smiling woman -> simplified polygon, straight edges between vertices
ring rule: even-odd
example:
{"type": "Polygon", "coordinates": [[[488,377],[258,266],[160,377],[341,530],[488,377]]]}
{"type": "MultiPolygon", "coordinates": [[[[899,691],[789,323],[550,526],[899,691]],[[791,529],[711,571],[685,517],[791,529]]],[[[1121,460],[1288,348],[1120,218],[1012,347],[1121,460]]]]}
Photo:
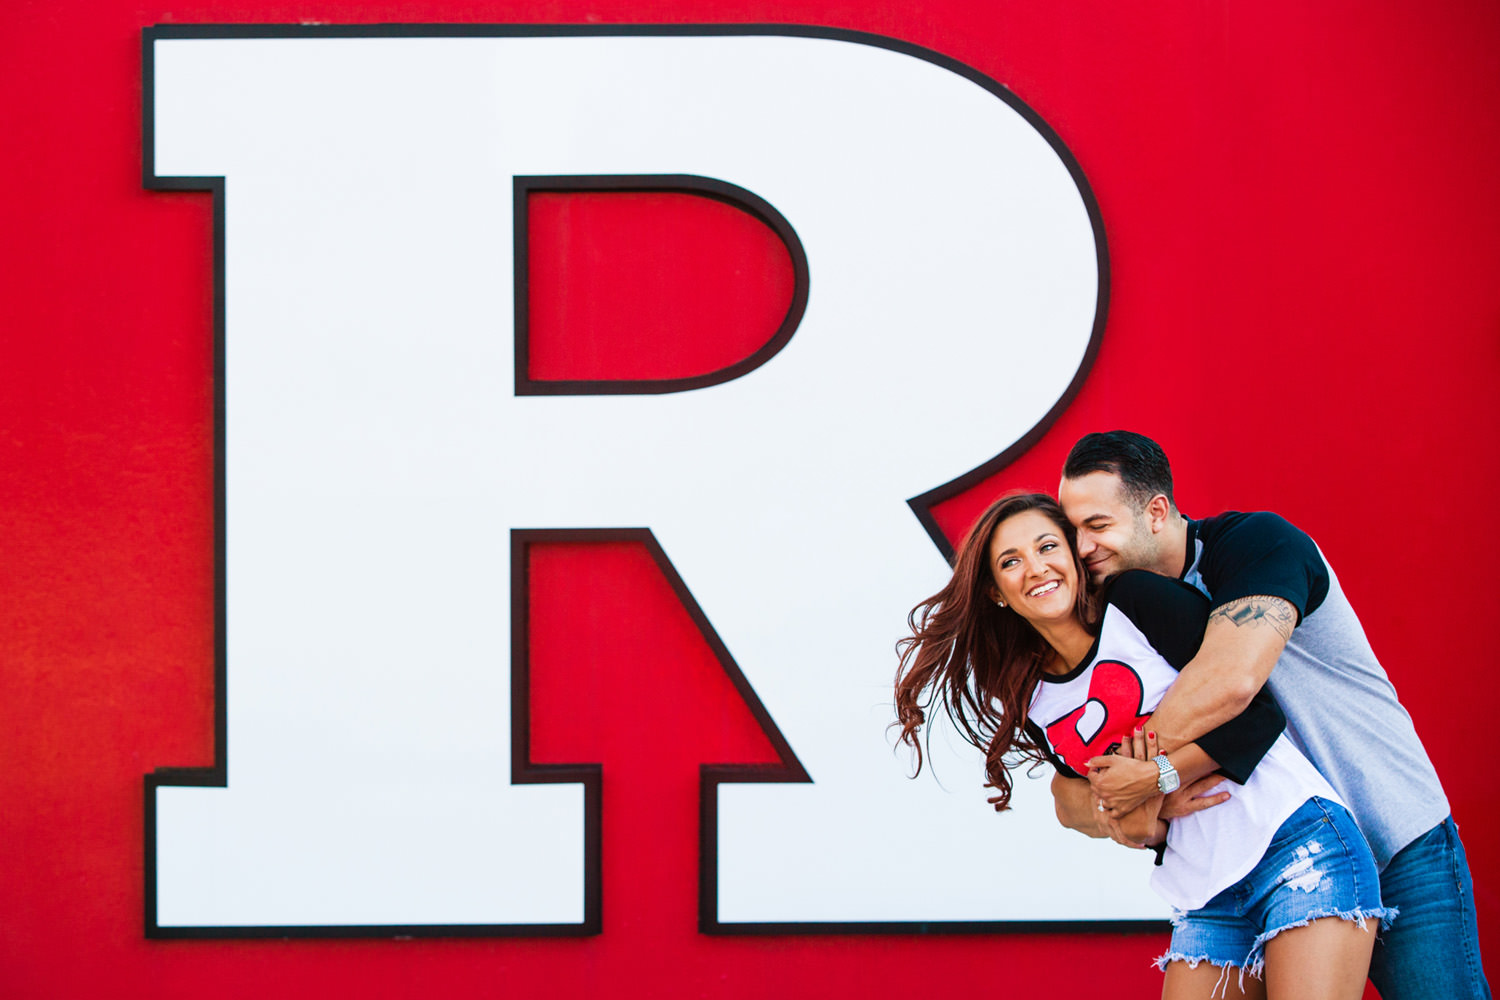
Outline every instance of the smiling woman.
{"type": "Polygon", "coordinates": [[[1025,704],[1043,672],[1061,662],[1058,651],[1008,605],[1021,593],[1022,581],[1016,578],[1009,591],[999,583],[1038,561],[1039,533],[1063,543],[1046,554],[1049,561],[1069,563],[1071,601],[1059,618],[1072,624],[1059,627],[1069,634],[1069,648],[1074,650],[1094,616],[1089,593],[1075,584],[1082,572],[1073,548],[1073,530],[1054,500],[1044,494],[1022,494],[1001,497],[980,516],[960,545],[948,585],[912,610],[908,619],[914,634],[897,644],[902,661],[895,694],[901,739],[916,750],[918,772],[923,764],[918,734],[934,701],[938,703],[968,741],[986,754],[986,779],[998,792],[993,802],[998,812],[1009,808],[1012,785],[1006,765],[1007,757],[1044,761],[1042,750],[1021,731],[1025,704]],[[1024,544],[1030,555],[1019,553],[1024,544]]]}

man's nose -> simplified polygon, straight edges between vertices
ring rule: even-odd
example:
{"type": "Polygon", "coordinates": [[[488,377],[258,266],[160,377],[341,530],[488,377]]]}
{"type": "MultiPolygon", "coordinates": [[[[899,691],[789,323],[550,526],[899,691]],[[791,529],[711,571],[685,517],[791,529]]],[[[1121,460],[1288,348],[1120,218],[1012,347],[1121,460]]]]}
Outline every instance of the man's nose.
{"type": "Polygon", "coordinates": [[[1090,534],[1083,531],[1078,531],[1076,543],[1078,554],[1081,559],[1086,559],[1095,549],[1098,545],[1092,539],[1090,534]]]}

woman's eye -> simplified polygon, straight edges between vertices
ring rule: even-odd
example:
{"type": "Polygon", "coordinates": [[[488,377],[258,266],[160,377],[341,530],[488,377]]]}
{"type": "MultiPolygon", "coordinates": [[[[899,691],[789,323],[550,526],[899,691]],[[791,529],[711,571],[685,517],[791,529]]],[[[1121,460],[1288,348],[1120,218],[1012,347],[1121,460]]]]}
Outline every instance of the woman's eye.
{"type": "Polygon", "coordinates": [[[1014,558],[1009,558],[1002,561],[1000,568],[1003,570],[1017,564],[1018,560],[1014,558]]]}
{"type": "Polygon", "coordinates": [[[1040,548],[1039,552],[1046,553],[1052,551],[1057,547],[1057,542],[1045,542],[1040,548]]]}

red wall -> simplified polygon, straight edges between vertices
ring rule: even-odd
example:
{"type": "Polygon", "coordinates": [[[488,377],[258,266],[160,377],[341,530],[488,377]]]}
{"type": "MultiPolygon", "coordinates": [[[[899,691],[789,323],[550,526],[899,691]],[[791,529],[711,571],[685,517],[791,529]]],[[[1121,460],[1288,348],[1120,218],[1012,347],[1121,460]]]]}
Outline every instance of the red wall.
{"type": "Polygon", "coordinates": [[[141,188],[140,28],[159,22],[803,22],[888,34],[962,60],[1010,87],[1057,131],[1088,175],[1105,220],[1112,291],[1102,351],[1079,397],[1036,448],[988,484],[939,511],[955,532],[996,488],[1054,486],[1063,453],[1081,432],[1125,426],[1153,434],[1174,458],[1185,511],[1274,508],[1312,532],[1335,565],[1441,774],[1470,849],[1484,950],[1500,955],[1500,855],[1487,831],[1497,818],[1482,737],[1500,688],[1492,678],[1489,504],[1500,489],[1490,445],[1500,427],[1500,192],[1500,8],[1491,2],[1154,4],[1145,0],[895,4],[788,2],[305,0],[297,3],[21,0],[0,9],[0,135],[0,590],[0,993],[10,998],[365,995],[580,996],[607,991],[666,996],[898,996],[920,989],[1050,992],[1153,995],[1159,935],[704,938],[691,925],[694,858],[658,889],[666,901],[607,922],[604,935],[585,940],[147,942],[142,935],[142,774],[161,766],[208,766],[213,760],[212,617],[211,224],[208,195],[152,193],[141,188]]]}

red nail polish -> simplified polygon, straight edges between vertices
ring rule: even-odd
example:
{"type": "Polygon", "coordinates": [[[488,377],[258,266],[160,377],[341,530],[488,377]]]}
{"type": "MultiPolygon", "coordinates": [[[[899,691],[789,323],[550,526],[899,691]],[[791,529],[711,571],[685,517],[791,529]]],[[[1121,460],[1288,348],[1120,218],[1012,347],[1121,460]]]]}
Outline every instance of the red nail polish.
{"type": "Polygon", "coordinates": [[[1153,740],[1156,739],[1156,734],[1153,732],[1147,734],[1148,738],[1153,740]]]}

